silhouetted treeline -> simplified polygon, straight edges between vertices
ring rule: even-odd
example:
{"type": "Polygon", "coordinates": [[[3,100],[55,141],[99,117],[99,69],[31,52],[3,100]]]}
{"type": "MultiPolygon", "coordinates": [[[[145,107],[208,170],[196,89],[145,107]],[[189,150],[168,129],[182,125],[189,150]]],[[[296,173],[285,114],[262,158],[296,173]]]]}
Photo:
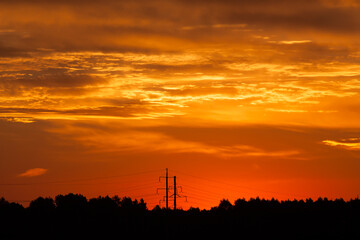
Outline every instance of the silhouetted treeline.
{"type": "Polygon", "coordinates": [[[346,202],[342,199],[331,200],[319,198],[315,201],[309,199],[288,201],[266,200],[257,198],[248,200],[238,199],[233,204],[227,200],[220,201],[219,205],[209,210],[201,210],[197,208],[191,208],[187,211],[181,210],[174,211],[161,208],[157,206],[153,209],[149,210],[143,200],[133,200],[127,197],[121,198],[115,196],[111,198],[107,196],[90,199],[78,194],[57,195],[55,199],[39,197],[31,202],[28,208],[24,208],[21,204],[7,202],[4,198],[0,198],[0,239],[21,239],[25,238],[46,239],[113,239],[130,238],[134,239],[147,238],[154,236],[163,239],[178,239],[182,238],[193,239],[213,238],[260,239],[272,238],[287,239],[360,239],[360,199],[354,199],[346,202]]]}

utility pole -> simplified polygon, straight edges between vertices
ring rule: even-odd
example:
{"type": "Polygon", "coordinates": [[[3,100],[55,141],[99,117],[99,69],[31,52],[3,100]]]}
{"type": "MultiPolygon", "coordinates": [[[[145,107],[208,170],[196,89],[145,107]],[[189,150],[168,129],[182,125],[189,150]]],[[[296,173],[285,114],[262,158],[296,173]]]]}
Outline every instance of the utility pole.
{"type": "Polygon", "coordinates": [[[174,184],[173,189],[174,187],[174,191],[173,195],[170,196],[170,198],[173,197],[174,203],[174,210],[178,209],[177,208],[177,202],[178,198],[185,198],[185,199],[187,203],[187,196],[183,195],[180,195],[179,192],[183,193],[182,192],[182,187],[177,185],[176,178],[177,180],[176,176],[172,177],[174,178],[174,184]],[[178,192],[178,187],[181,190],[179,191],[178,192]]]}
{"type": "Polygon", "coordinates": [[[168,209],[168,168],[166,168],[166,209],[168,209]]]}
{"type": "MultiPolygon", "coordinates": [[[[165,189],[165,193],[166,191],[165,196],[166,207],[167,211],[169,208],[168,204],[169,194],[168,196],[169,191],[168,178],[169,178],[168,173],[168,168],[166,168],[166,173],[165,178],[164,176],[160,176],[159,178],[159,182],[160,182],[162,177],[163,179],[164,177],[166,181],[166,185],[165,188],[160,188],[157,189],[157,195],[158,193],[159,190],[163,190],[165,189]]],[[[160,201],[161,203],[161,200],[160,201]]]]}
{"type": "Polygon", "coordinates": [[[177,190],[176,183],[176,176],[174,176],[174,210],[176,210],[176,195],[177,197],[176,188],[177,190]]]}

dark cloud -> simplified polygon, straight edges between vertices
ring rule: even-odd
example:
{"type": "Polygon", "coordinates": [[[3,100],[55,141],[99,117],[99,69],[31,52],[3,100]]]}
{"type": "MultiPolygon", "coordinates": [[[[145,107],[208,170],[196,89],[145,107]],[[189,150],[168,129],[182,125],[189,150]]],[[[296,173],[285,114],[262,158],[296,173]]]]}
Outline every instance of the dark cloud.
{"type": "MultiPolygon", "coordinates": [[[[107,117],[105,116],[124,117],[131,117],[135,116],[139,114],[145,114],[151,112],[151,106],[145,102],[139,100],[129,99],[116,100],[117,106],[90,107],[86,108],[86,107],[63,110],[47,108],[31,108],[9,107],[4,107],[0,108],[0,113],[9,115],[16,114],[22,114],[35,115],[33,116],[44,114],[50,115],[55,114],[59,114],[63,116],[69,115],[78,116],[76,115],[89,116],[100,116],[107,117]]],[[[110,100],[114,103],[115,103],[115,100],[110,100]]]]}
{"type": "MultiPolygon", "coordinates": [[[[94,85],[107,82],[107,80],[97,76],[96,77],[91,75],[83,74],[70,73],[68,68],[49,68],[41,70],[26,70],[20,72],[22,76],[11,76],[3,77],[0,86],[3,86],[4,88],[8,87],[12,85],[19,87],[23,87],[27,88],[38,87],[54,88],[63,87],[81,87],[90,85],[94,85]]],[[[13,74],[17,72],[6,72],[6,74],[13,74]]]]}
{"type": "MultiPolygon", "coordinates": [[[[114,1],[108,0],[104,2],[94,1],[32,1],[30,5],[27,1],[2,1],[3,17],[0,29],[13,29],[22,34],[20,38],[10,46],[0,50],[0,54],[4,56],[14,56],[34,52],[41,48],[52,49],[56,51],[98,51],[137,52],[176,51],[186,47],[189,42],[200,44],[217,42],[248,41],[251,33],[243,31],[235,32],[231,25],[243,24],[245,29],[269,35],[275,34],[287,38],[296,35],[311,36],[311,30],[336,35],[359,35],[360,19],[357,7],[333,7],[337,4],[325,4],[330,1],[314,0],[291,1],[277,0],[266,1],[262,0],[252,1],[246,0],[236,1],[232,0],[222,1],[163,1],[114,1]],[[165,39],[173,41],[166,44],[158,45],[165,39]],[[24,14],[27,8],[33,14],[24,14]]],[[[5,37],[0,35],[0,42],[5,37]]]]}
{"type": "Polygon", "coordinates": [[[15,47],[9,47],[1,46],[0,44],[0,57],[6,57],[4,58],[15,57],[28,57],[29,55],[28,51],[25,49],[23,49],[15,47]]]}

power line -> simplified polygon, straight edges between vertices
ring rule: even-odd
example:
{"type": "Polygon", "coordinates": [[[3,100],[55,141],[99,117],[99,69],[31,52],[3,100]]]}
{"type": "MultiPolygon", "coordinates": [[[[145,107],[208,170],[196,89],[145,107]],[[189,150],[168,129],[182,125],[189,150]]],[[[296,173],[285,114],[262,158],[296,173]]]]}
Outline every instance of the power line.
{"type": "Polygon", "coordinates": [[[202,189],[192,186],[182,184],[185,186],[186,186],[186,188],[192,189],[196,191],[208,194],[219,196],[220,194],[221,193],[215,192],[214,192],[203,189],[202,189]]]}
{"type": "MultiPolygon", "coordinates": [[[[107,179],[117,178],[124,177],[134,176],[151,173],[159,172],[161,170],[150,170],[148,171],[136,172],[134,173],[118,175],[111,176],[107,176],[92,178],[77,179],[60,181],[41,182],[29,183],[0,183],[0,186],[29,186],[33,185],[52,184],[72,184],[78,182],[82,182],[98,180],[107,179]]],[[[94,183],[90,183],[88,184],[92,184],[94,183]]]]}
{"type": "Polygon", "coordinates": [[[172,171],[177,172],[183,175],[195,178],[200,179],[211,182],[227,186],[229,186],[229,185],[234,187],[248,189],[248,190],[264,192],[269,193],[281,195],[286,196],[284,195],[288,196],[291,195],[302,198],[306,198],[306,196],[304,196],[296,194],[290,194],[278,192],[272,191],[256,188],[254,188],[242,185],[239,185],[227,182],[221,181],[216,181],[211,179],[203,178],[205,177],[196,176],[180,172],[181,171],[174,170],[172,171]]]}
{"type": "MultiPolygon", "coordinates": [[[[185,182],[191,182],[188,184],[182,185],[189,189],[190,195],[190,202],[195,202],[194,199],[204,203],[208,203],[214,201],[219,201],[224,198],[221,192],[217,192],[216,189],[222,189],[222,190],[231,188],[231,192],[242,192],[239,188],[282,195],[283,193],[250,187],[220,180],[209,179],[205,177],[193,175],[174,170],[175,173],[193,178],[200,179],[204,181],[212,183],[208,185],[208,188],[204,188],[200,181],[193,181],[193,179],[185,178],[185,182]],[[196,184],[200,184],[200,186],[196,186],[196,184]]],[[[166,176],[159,176],[159,183],[162,178],[166,179],[166,184],[165,188],[158,188],[157,191],[165,189],[165,195],[159,204],[164,200],[166,203],[166,209],[169,209],[169,199],[173,199],[173,204],[171,204],[175,210],[177,207],[177,200],[182,197],[187,201],[188,200],[187,196],[183,195],[182,187],[177,185],[177,177],[173,176],[169,177],[168,173],[168,169],[166,169],[166,176]],[[168,183],[169,178],[174,179],[173,185],[168,183]],[[174,193],[169,196],[171,189],[174,193]]],[[[30,183],[18,183],[0,184],[0,186],[29,186],[41,184],[56,184],[79,183],[84,185],[93,184],[95,183],[85,183],[88,181],[135,176],[159,172],[159,170],[151,170],[147,171],[144,171],[112,176],[97,177],[91,178],[61,181],[30,183]]],[[[156,197],[157,199],[157,194],[139,194],[138,190],[146,189],[152,186],[157,187],[153,182],[124,186],[112,191],[112,187],[107,191],[103,191],[103,194],[117,194],[120,192],[124,192],[128,195],[135,198],[148,198],[152,204],[156,197]]],[[[19,200],[16,202],[31,202],[31,200],[19,200]]],[[[100,184],[108,184],[106,183],[97,183],[100,184]]],[[[113,180],[110,184],[114,184],[113,180]]]]}

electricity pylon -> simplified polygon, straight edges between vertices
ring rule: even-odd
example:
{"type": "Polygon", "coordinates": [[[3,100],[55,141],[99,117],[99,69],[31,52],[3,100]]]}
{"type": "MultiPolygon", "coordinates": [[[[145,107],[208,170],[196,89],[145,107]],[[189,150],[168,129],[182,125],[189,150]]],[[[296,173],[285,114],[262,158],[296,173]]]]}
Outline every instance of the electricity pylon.
{"type": "Polygon", "coordinates": [[[179,188],[181,193],[182,191],[182,187],[176,185],[176,176],[170,177],[168,175],[168,170],[166,167],[166,175],[164,176],[160,176],[159,178],[159,182],[161,182],[161,179],[164,178],[166,179],[166,187],[164,188],[157,188],[157,195],[159,192],[159,190],[165,190],[166,193],[162,200],[160,200],[160,202],[165,200],[166,204],[166,209],[168,210],[169,208],[169,204],[168,206],[169,200],[169,198],[173,198],[174,200],[174,210],[176,210],[176,202],[177,198],[183,198],[183,196],[186,200],[187,202],[187,196],[177,194],[180,192],[178,190],[179,188]],[[169,183],[168,180],[169,178],[173,178],[174,179],[174,183],[172,187],[169,187],[169,183]],[[170,197],[169,195],[169,190],[172,188],[173,188],[174,192],[170,197]]]}

